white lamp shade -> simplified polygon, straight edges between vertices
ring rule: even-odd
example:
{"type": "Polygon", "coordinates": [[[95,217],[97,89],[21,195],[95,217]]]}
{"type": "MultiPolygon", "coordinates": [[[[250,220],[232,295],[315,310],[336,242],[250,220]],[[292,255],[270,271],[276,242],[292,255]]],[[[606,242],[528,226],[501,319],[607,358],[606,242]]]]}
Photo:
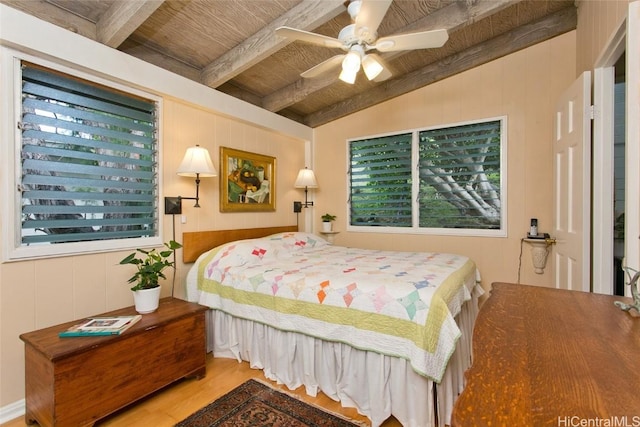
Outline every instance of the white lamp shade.
{"type": "Polygon", "coordinates": [[[361,63],[361,58],[360,54],[356,51],[351,51],[347,53],[342,63],[342,68],[347,71],[355,71],[359,70],[361,63]]]}
{"type": "Polygon", "coordinates": [[[374,57],[370,55],[366,55],[362,61],[362,66],[366,75],[369,80],[372,80],[378,76],[382,71],[383,67],[374,57]]]}
{"type": "Polygon", "coordinates": [[[299,171],[297,178],[294,184],[295,188],[317,188],[318,186],[316,178],[314,173],[311,169],[305,168],[299,171]]]}
{"type": "Polygon", "coordinates": [[[351,70],[343,69],[339,75],[339,79],[346,83],[350,84],[354,84],[355,82],[358,70],[352,71],[354,70],[351,70]]]}
{"type": "Polygon", "coordinates": [[[358,50],[353,50],[347,53],[342,63],[342,70],[339,76],[339,79],[347,83],[352,84],[355,82],[356,76],[360,68],[361,62],[361,55],[358,50]]]}
{"type": "Polygon", "coordinates": [[[177,170],[177,174],[181,176],[196,177],[198,173],[200,177],[213,177],[217,176],[217,172],[213,164],[210,156],[208,150],[197,145],[196,146],[188,148],[182,161],[177,170]]]}

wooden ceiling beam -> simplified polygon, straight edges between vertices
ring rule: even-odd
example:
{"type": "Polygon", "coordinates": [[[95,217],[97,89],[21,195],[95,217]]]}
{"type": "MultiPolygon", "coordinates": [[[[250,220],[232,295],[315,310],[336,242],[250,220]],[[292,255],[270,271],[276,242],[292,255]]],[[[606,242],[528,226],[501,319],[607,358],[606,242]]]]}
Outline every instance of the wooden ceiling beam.
{"type": "Polygon", "coordinates": [[[200,77],[200,69],[194,67],[168,55],[156,46],[139,40],[134,35],[123,42],[118,48],[122,52],[149,63],[199,83],[200,77]]]}
{"type": "Polygon", "coordinates": [[[314,29],[345,11],[344,0],[303,0],[300,4],[278,18],[204,68],[201,75],[201,82],[206,85],[215,88],[266,58],[293,41],[275,35],[275,29],[284,25],[306,30],[314,29]]]}
{"type": "Polygon", "coordinates": [[[336,82],[337,73],[329,73],[310,79],[301,78],[289,85],[264,97],[261,104],[262,108],[272,112],[278,112],[296,103],[301,101],[306,97],[314,93],[323,89],[336,82]]]}
{"type": "Polygon", "coordinates": [[[96,40],[96,27],[95,23],[85,18],[70,13],[65,10],[50,3],[42,1],[6,0],[0,0],[0,2],[18,10],[36,17],[42,20],[53,24],[93,40],[96,40]]]}
{"type": "Polygon", "coordinates": [[[454,32],[488,17],[516,4],[520,3],[525,0],[475,0],[471,1],[463,0],[459,0],[428,15],[427,15],[398,31],[395,33],[417,32],[445,28],[450,32],[454,32]]]}
{"type": "Polygon", "coordinates": [[[389,80],[367,91],[305,117],[304,123],[311,127],[316,127],[345,116],[452,76],[557,36],[575,29],[577,24],[577,11],[574,7],[563,9],[546,17],[518,28],[443,59],[399,78],[389,80]]]}
{"type": "Polygon", "coordinates": [[[117,48],[123,42],[165,1],[163,0],[138,0],[134,1],[115,1],[109,8],[100,18],[96,25],[97,37],[97,41],[113,48],[117,48]]]}
{"type": "MultiPolygon", "coordinates": [[[[426,31],[444,28],[451,32],[459,30],[478,21],[517,3],[523,0],[479,0],[471,4],[465,2],[456,2],[438,10],[411,24],[396,31],[397,34],[418,31],[426,31]]],[[[273,112],[279,111],[300,101],[311,94],[335,83],[337,76],[334,74],[322,77],[311,79],[301,79],[263,98],[262,107],[273,112]]],[[[389,61],[405,52],[395,52],[386,55],[382,58],[389,61]]]]}

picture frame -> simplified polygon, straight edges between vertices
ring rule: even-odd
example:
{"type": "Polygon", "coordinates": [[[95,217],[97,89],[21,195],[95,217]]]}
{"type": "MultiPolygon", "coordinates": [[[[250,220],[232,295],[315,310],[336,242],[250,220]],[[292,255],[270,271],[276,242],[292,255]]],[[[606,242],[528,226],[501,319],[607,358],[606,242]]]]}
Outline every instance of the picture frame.
{"type": "Polygon", "coordinates": [[[256,212],[275,211],[276,190],[276,161],[275,157],[220,146],[221,177],[220,182],[220,212],[256,212]]]}

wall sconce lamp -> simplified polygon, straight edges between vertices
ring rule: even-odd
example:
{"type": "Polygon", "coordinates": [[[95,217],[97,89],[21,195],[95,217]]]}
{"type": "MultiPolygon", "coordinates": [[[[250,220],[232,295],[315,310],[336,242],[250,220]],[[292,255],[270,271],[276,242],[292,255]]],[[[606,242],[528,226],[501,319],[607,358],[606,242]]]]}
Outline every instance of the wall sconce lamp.
{"type": "Polygon", "coordinates": [[[300,170],[297,176],[294,186],[296,188],[304,188],[305,192],[305,201],[303,205],[301,202],[294,202],[294,212],[300,212],[299,208],[313,206],[313,201],[308,201],[308,188],[318,188],[317,181],[313,170],[309,169],[305,167],[305,168],[300,170]]]}
{"type": "Polygon", "coordinates": [[[182,200],[195,200],[194,207],[199,208],[199,192],[200,178],[217,176],[217,172],[213,164],[210,156],[208,150],[198,145],[188,148],[182,161],[177,170],[178,176],[195,177],[196,189],[196,197],[165,197],[165,214],[182,214],[182,200]]]}

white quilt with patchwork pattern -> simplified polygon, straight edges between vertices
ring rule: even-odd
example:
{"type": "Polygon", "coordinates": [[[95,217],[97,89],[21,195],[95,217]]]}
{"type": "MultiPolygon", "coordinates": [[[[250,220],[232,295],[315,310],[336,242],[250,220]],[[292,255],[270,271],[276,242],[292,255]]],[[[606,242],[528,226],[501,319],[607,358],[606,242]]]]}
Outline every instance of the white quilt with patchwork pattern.
{"type": "Polygon", "coordinates": [[[463,303],[471,298],[471,293],[477,282],[476,266],[469,258],[459,255],[439,253],[378,251],[335,246],[309,233],[281,233],[264,238],[238,241],[220,246],[201,256],[192,271],[197,271],[196,299],[199,303],[235,316],[263,323],[282,330],[298,332],[326,340],[344,342],[361,349],[407,359],[418,373],[439,382],[461,333],[454,319],[463,303]]]}

